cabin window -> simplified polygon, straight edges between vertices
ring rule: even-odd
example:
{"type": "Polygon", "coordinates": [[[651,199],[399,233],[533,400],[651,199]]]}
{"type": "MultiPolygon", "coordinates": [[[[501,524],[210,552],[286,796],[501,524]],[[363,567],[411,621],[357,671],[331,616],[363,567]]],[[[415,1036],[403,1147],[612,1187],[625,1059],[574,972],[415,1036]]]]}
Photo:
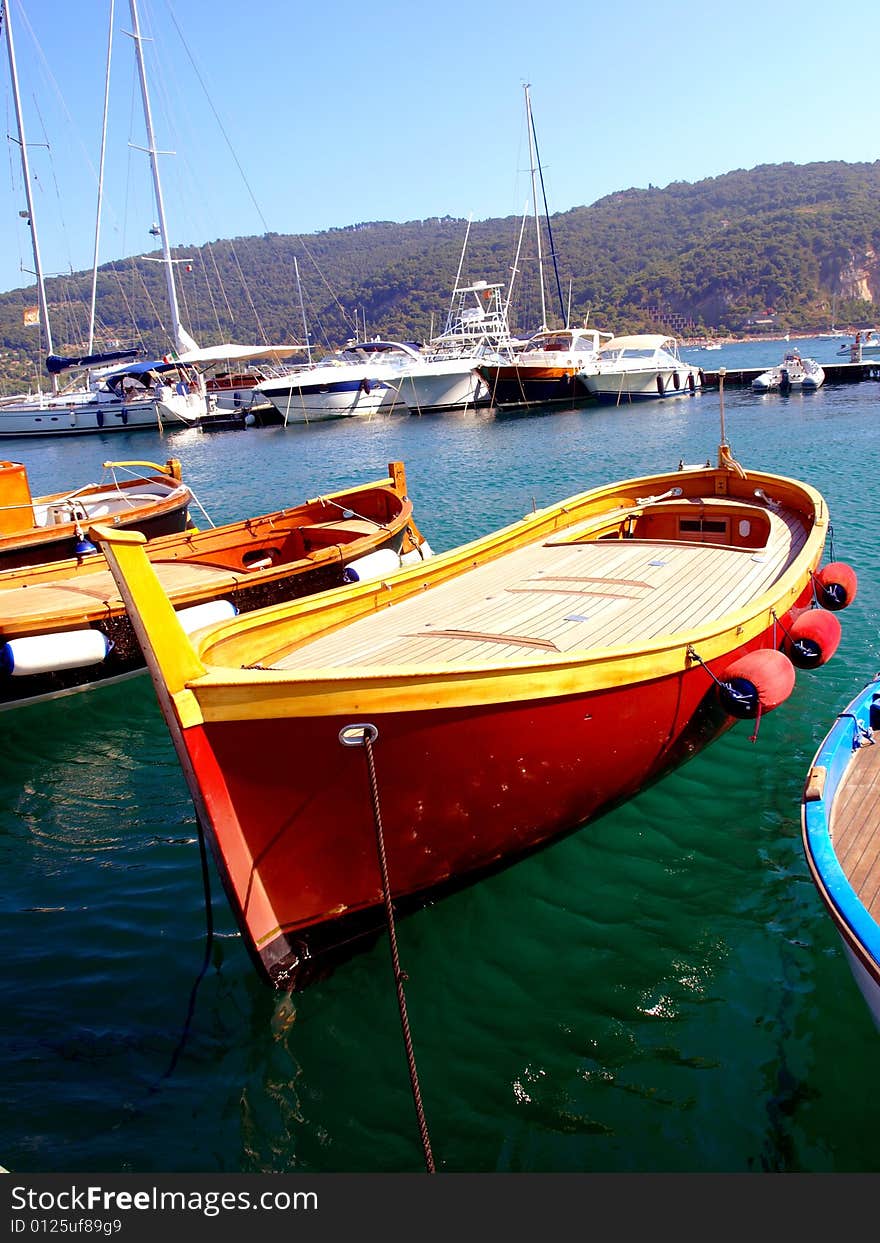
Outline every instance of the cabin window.
{"type": "Polygon", "coordinates": [[[681,533],[711,533],[722,534],[726,533],[727,525],[724,520],[700,519],[682,519],[680,522],[680,529],[681,533]]]}
{"type": "Polygon", "coordinates": [[[744,539],[748,537],[751,531],[751,525],[749,519],[740,519],[738,526],[739,535],[744,539]]]}

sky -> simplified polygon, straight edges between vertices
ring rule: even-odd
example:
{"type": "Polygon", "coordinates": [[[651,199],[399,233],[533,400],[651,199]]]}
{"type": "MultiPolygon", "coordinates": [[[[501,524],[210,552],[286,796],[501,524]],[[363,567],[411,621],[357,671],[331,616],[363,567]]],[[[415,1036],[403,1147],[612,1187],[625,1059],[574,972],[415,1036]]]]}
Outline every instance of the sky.
{"type": "MultiPolygon", "coordinates": [[[[740,0],[733,6],[683,0],[615,6],[590,0],[561,0],[542,6],[520,0],[447,0],[441,5],[341,0],[305,5],[296,0],[138,0],[156,138],[170,244],[178,247],[268,232],[304,235],[367,221],[408,221],[443,216],[472,220],[472,238],[483,219],[523,215],[531,199],[523,87],[528,82],[549,209],[560,213],[622,189],[692,182],[767,163],[879,159],[874,73],[847,13],[810,0],[740,0]]],[[[133,49],[129,0],[116,0],[111,43],[109,0],[5,0],[10,8],[42,264],[46,276],[92,269],[108,43],[112,63],[98,262],[155,251],[150,229],[157,219],[133,49]]],[[[5,32],[0,63],[6,146],[0,180],[0,292],[34,283],[21,170],[5,32]]]]}

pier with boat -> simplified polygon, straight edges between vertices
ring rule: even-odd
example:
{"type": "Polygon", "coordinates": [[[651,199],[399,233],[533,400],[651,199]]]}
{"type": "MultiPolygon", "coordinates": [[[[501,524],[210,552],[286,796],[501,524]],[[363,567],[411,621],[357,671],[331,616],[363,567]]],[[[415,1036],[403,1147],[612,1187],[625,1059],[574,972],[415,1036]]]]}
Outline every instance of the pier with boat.
{"type": "MultiPolygon", "coordinates": [[[[880,357],[856,362],[823,362],[822,366],[825,374],[825,382],[834,384],[853,383],[872,380],[880,380],[880,357]]],[[[719,367],[709,370],[703,369],[703,384],[707,387],[718,387],[722,374],[726,385],[730,387],[751,387],[756,379],[766,370],[765,365],[752,367],[719,367]]]]}

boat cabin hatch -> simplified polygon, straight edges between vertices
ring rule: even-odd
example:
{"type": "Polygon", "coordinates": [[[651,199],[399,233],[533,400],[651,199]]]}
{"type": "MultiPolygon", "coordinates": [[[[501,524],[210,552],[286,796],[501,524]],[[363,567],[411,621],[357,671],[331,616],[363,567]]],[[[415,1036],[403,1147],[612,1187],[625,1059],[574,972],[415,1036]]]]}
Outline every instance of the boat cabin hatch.
{"type": "Polygon", "coordinates": [[[767,512],[754,507],[702,501],[698,502],[670,502],[649,506],[628,520],[624,538],[710,543],[753,550],[765,547],[770,535],[770,521],[767,512]]]}
{"type": "Polygon", "coordinates": [[[635,503],[620,510],[615,514],[604,514],[598,523],[592,522],[550,539],[547,544],[588,542],[596,540],[644,540],[682,543],[715,544],[730,548],[755,551],[766,548],[771,536],[773,513],[763,507],[707,497],[696,500],[676,500],[635,503]]]}

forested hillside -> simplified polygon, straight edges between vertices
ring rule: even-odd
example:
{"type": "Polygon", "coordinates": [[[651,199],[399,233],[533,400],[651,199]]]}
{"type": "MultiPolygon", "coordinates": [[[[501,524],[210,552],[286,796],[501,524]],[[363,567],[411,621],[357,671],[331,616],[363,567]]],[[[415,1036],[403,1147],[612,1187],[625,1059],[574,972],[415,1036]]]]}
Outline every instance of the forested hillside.
{"type": "MultiPolygon", "coordinates": [[[[761,166],[698,182],[623,191],[542,223],[547,319],[552,324],[583,319],[614,332],[662,327],[679,335],[742,332],[771,317],[775,328],[794,331],[873,323],[880,288],[880,164],[835,163],[761,166]],[[556,255],[558,279],[548,255],[556,255]]],[[[402,223],[372,222],[302,237],[275,234],[221,241],[175,251],[182,320],[200,344],[302,341],[305,321],[316,349],[323,350],[359,333],[422,340],[442,328],[460,262],[462,284],[481,279],[511,287],[511,326],[525,334],[541,323],[534,221],[509,218],[473,222],[444,218],[402,223]]],[[[98,283],[98,343],[118,342],[162,353],[169,348],[164,270],[160,263],[129,259],[101,267],[98,283]]],[[[41,356],[36,327],[23,325],[23,310],[37,304],[34,288],[0,294],[0,375],[32,378],[41,356]]],[[[50,316],[55,352],[81,352],[86,340],[91,273],[49,280],[50,316]]]]}

